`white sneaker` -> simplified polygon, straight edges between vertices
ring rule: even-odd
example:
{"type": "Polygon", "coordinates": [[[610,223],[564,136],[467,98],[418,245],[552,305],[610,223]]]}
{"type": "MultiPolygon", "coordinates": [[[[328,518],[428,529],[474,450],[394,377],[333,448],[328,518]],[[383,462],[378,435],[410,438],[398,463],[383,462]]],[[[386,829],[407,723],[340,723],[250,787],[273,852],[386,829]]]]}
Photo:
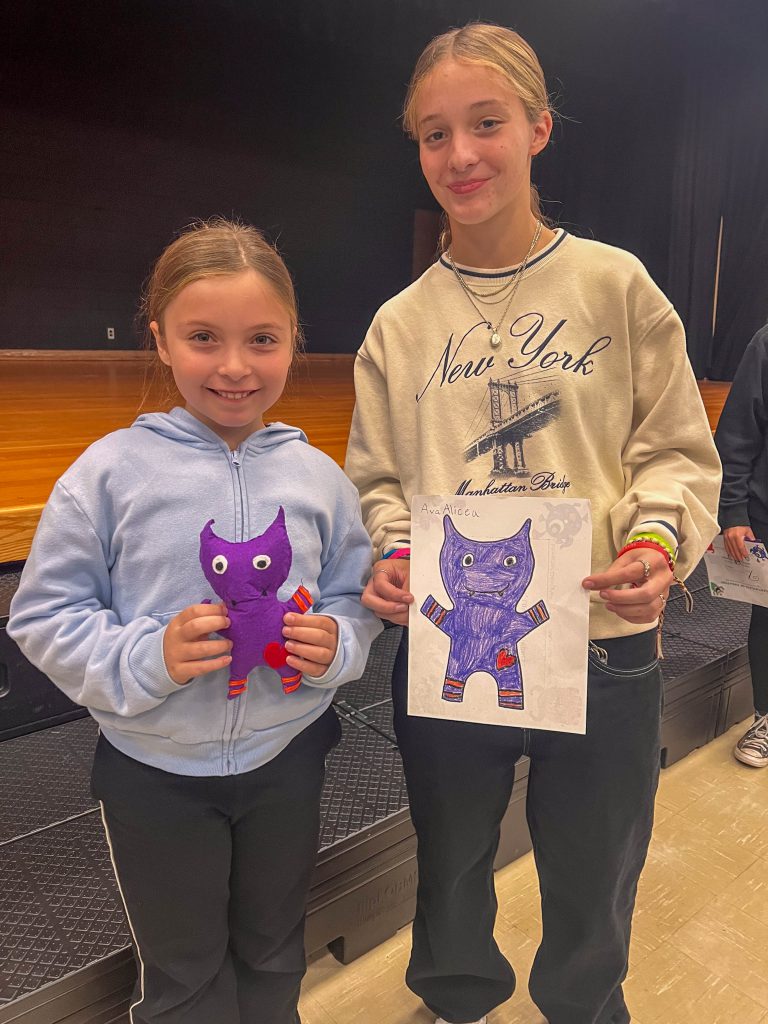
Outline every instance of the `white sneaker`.
{"type": "MultiPolygon", "coordinates": [[[[487,1024],[487,1016],[483,1016],[480,1020],[473,1022],[466,1022],[466,1024],[487,1024]]],[[[435,1024],[449,1024],[442,1018],[438,1018],[435,1020],[435,1024]]]]}
{"type": "Polygon", "coordinates": [[[756,718],[754,723],[741,738],[737,743],[733,752],[735,757],[743,763],[757,768],[768,767],[768,713],[756,718]]]}

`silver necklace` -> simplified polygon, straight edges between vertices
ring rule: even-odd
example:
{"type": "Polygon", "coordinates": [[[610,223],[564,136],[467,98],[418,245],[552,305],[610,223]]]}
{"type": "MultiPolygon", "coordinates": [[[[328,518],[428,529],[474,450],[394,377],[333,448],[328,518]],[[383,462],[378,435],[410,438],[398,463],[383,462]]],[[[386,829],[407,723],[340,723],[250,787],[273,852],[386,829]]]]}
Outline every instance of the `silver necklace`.
{"type": "MultiPolygon", "coordinates": [[[[539,239],[542,228],[542,221],[539,219],[527,254],[510,281],[511,291],[508,302],[498,322],[494,327],[474,301],[473,294],[455,264],[449,251],[445,253],[448,262],[467,297],[476,311],[482,318],[491,332],[490,343],[491,347],[495,349],[500,348],[502,341],[499,330],[508,313],[528,263],[539,239]]],[[[477,295],[478,300],[482,301],[481,297],[477,295]]]]}

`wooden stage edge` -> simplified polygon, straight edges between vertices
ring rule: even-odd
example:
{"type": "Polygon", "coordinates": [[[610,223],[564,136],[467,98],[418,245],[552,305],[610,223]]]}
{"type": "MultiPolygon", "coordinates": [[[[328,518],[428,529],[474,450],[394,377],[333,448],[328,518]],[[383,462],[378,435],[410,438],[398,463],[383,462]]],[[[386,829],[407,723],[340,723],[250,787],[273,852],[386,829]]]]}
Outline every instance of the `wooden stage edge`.
{"type": "MultiPolygon", "coordinates": [[[[154,354],[154,350],[144,349],[104,350],[73,350],[13,349],[0,349],[0,366],[3,362],[37,360],[48,362],[97,361],[109,362],[116,361],[147,362],[154,354]]],[[[355,353],[304,353],[299,357],[299,361],[335,361],[342,363],[354,360],[355,353]]]]}
{"type": "MultiPolygon", "coordinates": [[[[111,431],[129,425],[139,412],[168,409],[178,401],[164,379],[154,374],[152,354],[149,350],[64,350],[0,349],[0,553],[0,564],[25,560],[44,504],[56,480],[92,442],[111,431]]],[[[354,353],[308,353],[297,359],[284,395],[268,415],[304,429],[310,442],[343,466],[354,403],[353,367],[354,353]]],[[[730,384],[703,380],[699,385],[712,430],[717,422],[730,384]]]]}

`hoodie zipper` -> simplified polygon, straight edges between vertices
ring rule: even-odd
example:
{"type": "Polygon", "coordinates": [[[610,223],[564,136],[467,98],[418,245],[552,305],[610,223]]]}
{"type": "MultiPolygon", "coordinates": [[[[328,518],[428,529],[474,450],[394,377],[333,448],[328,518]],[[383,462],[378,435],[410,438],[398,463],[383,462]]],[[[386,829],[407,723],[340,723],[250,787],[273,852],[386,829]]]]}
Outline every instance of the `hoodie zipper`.
{"type": "MultiPolygon", "coordinates": [[[[231,464],[237,483],[235,490],[236,514],[236,540],[242,542],[245,538],[245,502],[241,469],[242,465],[240,448],[230,451],[231,464]]],[[[228,706],[227,710],[228,724],[225,745],[226,774],[232,774],[235,768],[234,747],[235,729],[243,710],[242,706],[247,697],[246,693],[236,700],[227,702],[228,706]]]]}
{"type": "Polygon", "coordinates": [[[237,531],[237,540],[242,541],[246,538],[244,537],[245,527],[245,504],[243,490],[243,483],[241,473],[241,459],[239,447],[230,452],[231,460],[237,482],[237,499],[239,503],[239,523],[237,531]]]}

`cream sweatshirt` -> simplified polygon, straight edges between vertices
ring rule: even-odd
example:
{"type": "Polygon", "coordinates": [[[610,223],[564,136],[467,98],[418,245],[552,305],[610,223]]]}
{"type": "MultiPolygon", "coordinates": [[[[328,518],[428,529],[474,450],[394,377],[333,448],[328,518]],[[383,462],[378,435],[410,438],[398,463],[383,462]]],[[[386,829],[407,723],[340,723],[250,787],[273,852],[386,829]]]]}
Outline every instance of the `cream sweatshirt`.
{"type": "MultiPolygon", "coordinates": [[[[592,572],[605,571],[632,532],[650,529],[678,539],[677,575],[684,577],[696,565],[718,528],[716,520],[721,470],[701,398],[687,357],[682,323],[671,305],[636,258],[625,251],[558,230],[553,241],[530,261],[506,317],[500,325],[501,347],[493,349],[489,340],[509,296],[470,301],[444,257],[378,311],[357,357],[355,371],[356,400],[345,470],[360,490],[363,516],[377,556],[409,540],[411,498],[416,493],[590,498],[593,519],[592,572]]],[[[592,595],[590,634],[595,639],[641,632],[650,626],[629,624],[606,610],[597,595],[592,595]]],[[[482,271],[458,265],[473,291],[495,291],[517,268],[482,271]]]]}

